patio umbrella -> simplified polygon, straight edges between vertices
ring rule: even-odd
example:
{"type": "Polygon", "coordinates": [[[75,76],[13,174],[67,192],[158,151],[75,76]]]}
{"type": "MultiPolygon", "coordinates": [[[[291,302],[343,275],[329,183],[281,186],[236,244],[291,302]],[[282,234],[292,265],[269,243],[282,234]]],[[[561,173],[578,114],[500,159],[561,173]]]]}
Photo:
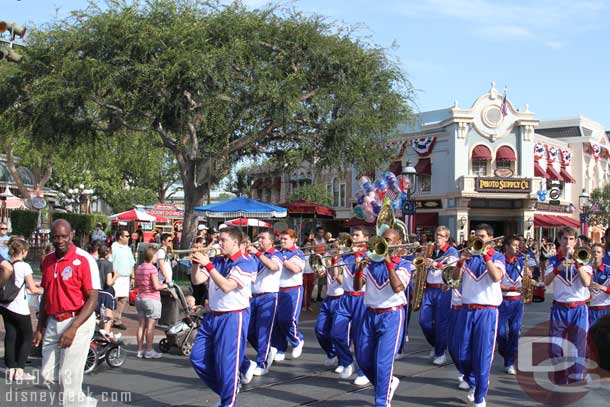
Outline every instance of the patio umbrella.
{"type": "Polygon", "coordinates": [[[271,228],[273,224],[258,219],[248,218],[239,218],[226,221],[225,224],[229,225],[238,226],[243,226],[241,227],[247,226],[258,227],[271,228]]]}
{"type": "Polygon", "coordinates": [[[165,220],[161,220],[154,216],[142,211],[135,209],[130,210],[109,216],[109,221],[140,221],[144,222],[167,221],[165,220]]]}
{"type": "Polygon", "coordinates": [[[287,216],[287,210],[284,208],[258,201],[244,197],[237,197],[229,200],[209,205],[194,207],[194,211],[202,212],[206,217],[213,218],[233,218],[237,217],[258,218],[282,218],[287,216]]]}

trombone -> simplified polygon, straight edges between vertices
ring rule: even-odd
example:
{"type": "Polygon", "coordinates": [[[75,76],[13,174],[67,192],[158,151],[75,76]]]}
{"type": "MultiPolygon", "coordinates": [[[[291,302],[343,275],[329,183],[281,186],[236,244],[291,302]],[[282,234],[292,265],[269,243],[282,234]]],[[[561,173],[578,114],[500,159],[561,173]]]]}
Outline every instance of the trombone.
{"type": "MultiPolygon", "coordinates": [[[[195,252],[201,252],[205,253],[211,258],[216,257],[222,255],[221,249],[213,247],[208,247],[210,248],[197,248],[185,249],[173,250],[172,253],[173,255],[180,254],[186,254],[190,255],[195,252]]],[[[180,260],[183,260],[189,257],[182,257],[184,258],[180,258],[180,260]]]]}

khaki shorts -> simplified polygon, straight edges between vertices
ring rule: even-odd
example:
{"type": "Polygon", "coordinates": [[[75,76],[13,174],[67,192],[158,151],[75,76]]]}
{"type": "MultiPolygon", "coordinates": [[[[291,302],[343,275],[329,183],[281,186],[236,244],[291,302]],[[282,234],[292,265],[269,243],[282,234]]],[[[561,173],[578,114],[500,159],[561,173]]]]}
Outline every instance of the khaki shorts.
{"type": "Polygon", "coordinates": [[[154,320],[160,319],[161,315],[161,301],[156,299],[148,298],[137,298],[135,303],[137,312],[139,318],[156,319],[154,320]]]}

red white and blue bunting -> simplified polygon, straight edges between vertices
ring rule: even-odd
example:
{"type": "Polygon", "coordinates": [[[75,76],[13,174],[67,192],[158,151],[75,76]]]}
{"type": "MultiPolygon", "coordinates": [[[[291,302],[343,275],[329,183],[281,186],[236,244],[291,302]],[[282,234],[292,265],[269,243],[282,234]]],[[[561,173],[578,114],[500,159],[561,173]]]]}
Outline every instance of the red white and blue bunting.
{"type": "Polygon", "coordinates": [[[591,146],[592,154],[595,160],[599,160],[601,152],[601,147],[599,144],[592,142],[591,141],[591,146]]]}
{"type": "Polygon", "coordinates": [[[419,138],[411,140],[411,145],[414,151],[420,156],[425,156],[429,155],[432,151],[436,138],[437,137],[428,137],[426,138],[419,138]]]}
{"type": "Polygon", "coordinates": [[[561,152],[562,164],[561,162],[562,167],[568,167],[571,163],[572,157],[572,153],[568,150],[561,150],[561,152]]]}
{"type": "Polygon", "coordinates": [[[547,146],[547,164],[551,164],[555,162],[557,159],[559,155],[559,149],[555,146],[547,146]]]}
{"type": "Polygon", "coordinates": [[[546,149],[544,144],[537,142],[534,146],[534,161],[538,161],[544,157],[546,153],[546,149]]]}

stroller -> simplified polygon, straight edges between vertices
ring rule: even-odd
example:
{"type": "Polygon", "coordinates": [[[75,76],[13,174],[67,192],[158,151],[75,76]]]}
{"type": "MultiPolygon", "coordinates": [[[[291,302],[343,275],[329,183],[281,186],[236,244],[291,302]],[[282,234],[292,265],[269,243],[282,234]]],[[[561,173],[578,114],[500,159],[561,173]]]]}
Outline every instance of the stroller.
{"type": "Polygon", "coordinates": [[[175,285],[169,288],[171,295],[175,300],[179,308],[179,319],[166,330],[166,338],[161,339],[159,343],[159,350],[163,353],[169,352],[172,347],[177,347],[184,356],[190,355],[197,332],[204,315],[208,312],[203,307],[199,307],[193,312],[187,303],[184,295],[179,286],[175,285]]]}
{"type": "Polygon", "coordinates": [[[110,367],[115,368],[122,366],[126,360],[127,354],[123,346],[120,336],[112,336],[105,332],[101,327],[107,318],[105,317],[97,319],[94,334],[92,338],[86,360],[84,371],[85,374],[92,373],[104,359],[110,367]]]}

